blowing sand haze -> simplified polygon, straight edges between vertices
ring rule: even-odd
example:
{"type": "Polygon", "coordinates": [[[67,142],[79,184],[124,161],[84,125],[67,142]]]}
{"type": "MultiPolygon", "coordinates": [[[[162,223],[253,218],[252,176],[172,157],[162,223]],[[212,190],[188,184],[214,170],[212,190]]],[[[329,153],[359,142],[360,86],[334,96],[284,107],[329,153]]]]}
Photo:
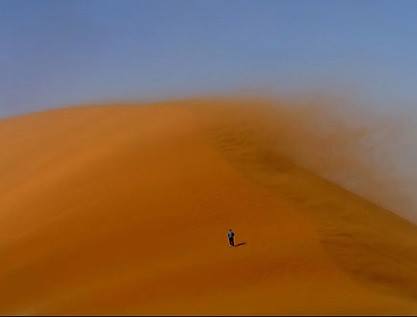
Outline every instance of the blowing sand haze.
{"type": "Polygon", "coordinates": [[[188,100],[147,105],[113,105],[69,108],[0,120],[0,211],[0,314],[15,314],[413,314],[417,313],[417,233],[416,226],[302,167],[275,143],[279,138],[279,119],[265,107],[252,107],[225,101],[188,100]],[[234,249],[228,246],[226,236],[228,228],[234,229],[238,243],[247,243],[234,249]]]}

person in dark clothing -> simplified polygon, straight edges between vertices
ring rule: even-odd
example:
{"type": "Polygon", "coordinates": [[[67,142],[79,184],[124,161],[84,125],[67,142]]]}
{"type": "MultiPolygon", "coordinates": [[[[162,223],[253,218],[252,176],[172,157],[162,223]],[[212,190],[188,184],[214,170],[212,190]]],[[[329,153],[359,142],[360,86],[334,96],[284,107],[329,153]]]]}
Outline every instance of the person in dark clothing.
{"type": "Polygon", "coordinates": [[[229,242],[229,245],[233,247],[235,246],[234,239],[235,234],[232,229],[229,229],[228,233],[227,234],[229,242]]]}

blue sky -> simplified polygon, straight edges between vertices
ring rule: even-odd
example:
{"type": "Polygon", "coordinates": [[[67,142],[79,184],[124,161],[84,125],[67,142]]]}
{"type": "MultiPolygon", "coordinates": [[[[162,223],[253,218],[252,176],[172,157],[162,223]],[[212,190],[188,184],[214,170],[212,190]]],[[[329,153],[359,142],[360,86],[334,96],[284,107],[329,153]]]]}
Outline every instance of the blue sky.
{"type": "Polygon", "coordinates": [[[246,89],[266,89],[273,92],[322,89],[354,90],[377,105],[392,107],[414,107],[417,100],[417,1],[350,0],[346,1],[300,0],[296,1],[272,0],[229,1],[155,0],[54,0],[48,1],[0,0],[0,115],[2,116],[68,104],[115,99],[153,99],[246,89]]]}

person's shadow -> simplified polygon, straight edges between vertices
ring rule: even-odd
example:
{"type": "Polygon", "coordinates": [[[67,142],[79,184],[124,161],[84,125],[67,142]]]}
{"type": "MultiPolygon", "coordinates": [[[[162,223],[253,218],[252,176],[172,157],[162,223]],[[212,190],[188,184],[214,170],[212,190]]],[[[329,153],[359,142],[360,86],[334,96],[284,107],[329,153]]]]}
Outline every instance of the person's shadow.
{"type": "Polygon", "coordinates": [[[246,242],[241,242],[237,244],[234,246],[237,247],[243,246],[247,244],[246,242]]]}

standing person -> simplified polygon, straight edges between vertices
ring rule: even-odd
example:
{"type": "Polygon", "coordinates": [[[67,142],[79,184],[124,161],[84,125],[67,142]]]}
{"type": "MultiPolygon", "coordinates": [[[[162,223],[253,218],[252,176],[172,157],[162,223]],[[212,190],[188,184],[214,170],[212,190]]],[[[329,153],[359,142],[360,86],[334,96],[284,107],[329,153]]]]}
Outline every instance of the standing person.
{"type": "Polygon", "coordinates": [[[227,234],[229,242],[229,245],[233,247],[235,246],[234,242],[234,238],[235,234],[232,229],[229,229],[228,233],[227,234]]]}

